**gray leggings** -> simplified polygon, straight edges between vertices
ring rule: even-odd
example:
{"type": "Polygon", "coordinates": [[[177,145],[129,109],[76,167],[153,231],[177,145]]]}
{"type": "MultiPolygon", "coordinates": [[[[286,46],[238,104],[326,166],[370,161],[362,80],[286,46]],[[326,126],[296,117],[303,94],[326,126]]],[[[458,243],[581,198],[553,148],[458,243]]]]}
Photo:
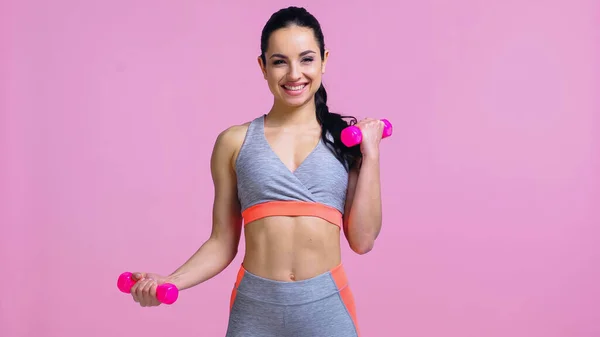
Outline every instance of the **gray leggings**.
{"type": "Polygon", "coordinates": [[[356,337],[360,335],[356,318],[356,313],[353,295],[348,285],[347,277],[341,264],[330,271],[307,280],[292,282],[285,282],[266,279],[250,273],[241,267],[238,273],[234,288],[231,295],[229,322],[226,337],[356,337]]]}

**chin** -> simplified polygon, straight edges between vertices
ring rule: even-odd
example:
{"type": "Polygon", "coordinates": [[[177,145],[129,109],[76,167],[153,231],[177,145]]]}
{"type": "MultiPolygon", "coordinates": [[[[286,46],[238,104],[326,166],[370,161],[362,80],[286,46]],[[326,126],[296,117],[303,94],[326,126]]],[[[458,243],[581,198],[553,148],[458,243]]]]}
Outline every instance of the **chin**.
{"type": "Polygon", "coordinates": [[[295,98],[291,98],[287,97],[283,99],[284,104],[290,107],[300,107],[306,104],[310,101],[310,97],[295,98]]]}

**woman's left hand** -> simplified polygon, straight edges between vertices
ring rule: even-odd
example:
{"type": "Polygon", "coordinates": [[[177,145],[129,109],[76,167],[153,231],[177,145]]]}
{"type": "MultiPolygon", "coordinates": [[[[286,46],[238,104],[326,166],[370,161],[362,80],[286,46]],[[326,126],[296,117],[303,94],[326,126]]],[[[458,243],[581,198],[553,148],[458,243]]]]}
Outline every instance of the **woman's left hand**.
{"type": "Polygon", "coordinates": [[[377,156],[379,153],[379,144],[382,138],[384,128],[384,124],[381,120],[370,118],[365,118],[357,123],[356,126],[361,130],[362,136],[362,141],[360,145],[361,153],[365,156],[377,156]]]}

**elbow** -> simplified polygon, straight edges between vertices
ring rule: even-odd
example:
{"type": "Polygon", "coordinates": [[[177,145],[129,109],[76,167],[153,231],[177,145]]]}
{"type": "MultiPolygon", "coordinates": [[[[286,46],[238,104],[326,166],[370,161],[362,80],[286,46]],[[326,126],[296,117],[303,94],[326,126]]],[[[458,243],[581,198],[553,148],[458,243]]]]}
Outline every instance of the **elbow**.
{"type": "Polygon", "coordinates": [[[350,244],[350,248],[356,253],[359,255],[364,255],[368,253],[373,249],[374,245],[374,239],[364,239],[362,240],[357,241],[359,242],[352,243],[350,244]]]}
{"type": "Polygon", "coordinates": [[[225,251],[229,253],[224,255],[227,257],[227,265],[229,265],[234,260],[238,253],[238,246],[236,245],[232,245],[234,246],[229,246],[229,249],[225,251]]]}
{"type": "Polygon", "coordinates": [[[348,230],[347,235],[349,245],[352,250],[353,251],[358,254],[361,255],[367,254],[373,250],[376,239],[378,236],[380,227],[374,224],[369,226],[359,226],[355,223],[347,225],[354,230],[348,230]]]}
{"type": "Polygon", "coordinates": [[[214,237],[208,241],[213,241],[214,246],[212,246],[216,248],[217,255],[223,262],[227,267],[230,263],[234,260],[238,253],[238,241],[234,239],[228,238],[222,238],[214,237]]]}

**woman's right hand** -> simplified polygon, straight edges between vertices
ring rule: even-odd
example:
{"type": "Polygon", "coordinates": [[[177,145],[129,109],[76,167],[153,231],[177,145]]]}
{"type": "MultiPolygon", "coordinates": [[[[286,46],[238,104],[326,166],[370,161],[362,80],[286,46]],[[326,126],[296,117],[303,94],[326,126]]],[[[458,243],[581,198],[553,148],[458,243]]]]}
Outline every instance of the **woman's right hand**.
{"type": "Polygon", "coordinates": [[[141,307],[157,306],[161,304],[156,297],[156,290],[158,285],[162,284],[166,282],[166,277],[157,274],[149,273],[135,272],[132,277],[136,282],[131,289],[131,294],[135,302],[139,303],[141,307]]]}

